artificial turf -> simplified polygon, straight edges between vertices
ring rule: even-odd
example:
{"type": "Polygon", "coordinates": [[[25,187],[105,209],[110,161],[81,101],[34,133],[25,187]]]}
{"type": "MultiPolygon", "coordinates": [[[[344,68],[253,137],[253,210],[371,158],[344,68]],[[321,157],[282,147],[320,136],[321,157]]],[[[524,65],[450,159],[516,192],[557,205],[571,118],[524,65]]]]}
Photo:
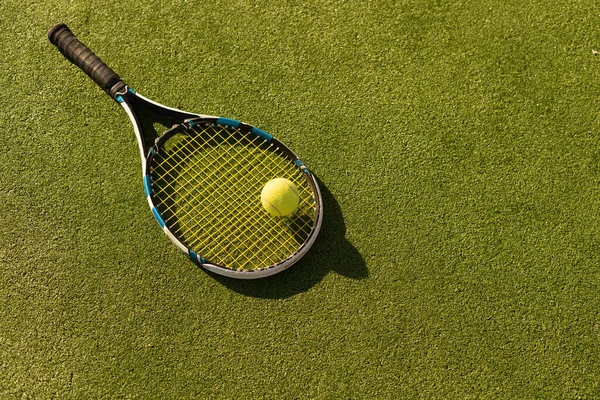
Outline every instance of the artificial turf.
{"type": "Polygon", "coordinates": [[[3,135],[0,159],[0,398],[358,398],[457,398],[600,398],[600,144],[598,88],[600,68],[597,3],[587,0],[453,1],[431,0],[381,1],[234,1],[1,0],[0,5],[0,126],[3,135]],[[194,266],[163,236],[144,199],[137,145],[126,115],[91,81],[47,42],[46,31],[57,22],[63,21],[140,93],[173,107],[246,121],[269,132],[293,148],[318,177],[324,194],[325,224],[316,245],[299,264],[275,277],[249,282],[216,277],[194,266]]]}

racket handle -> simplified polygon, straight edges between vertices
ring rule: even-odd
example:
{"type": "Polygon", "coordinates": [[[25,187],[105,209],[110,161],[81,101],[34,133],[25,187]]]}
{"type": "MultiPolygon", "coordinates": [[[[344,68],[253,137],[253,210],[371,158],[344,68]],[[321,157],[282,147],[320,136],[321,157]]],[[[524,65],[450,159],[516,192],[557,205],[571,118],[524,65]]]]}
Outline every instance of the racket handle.
{"type": "Polygon", "coordinates": [[[125,86],[120,77],[97,56],[73,34],[66,24],[60,23],[49,29],[48,36],[49,41],[57,47],[65,57],[81,69],[99,86],[110,95],[114,98],[116,89],[123,89],[125,86]],[[120,82],[122,84],[117,86],[120,82]]]}

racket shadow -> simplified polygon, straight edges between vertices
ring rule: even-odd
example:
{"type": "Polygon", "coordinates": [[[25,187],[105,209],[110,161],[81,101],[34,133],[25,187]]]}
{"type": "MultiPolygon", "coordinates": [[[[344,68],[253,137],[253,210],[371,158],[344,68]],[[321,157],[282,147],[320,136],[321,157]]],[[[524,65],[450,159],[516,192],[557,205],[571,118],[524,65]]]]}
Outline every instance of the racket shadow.
{"type": "Polygon", "coordinates": [[[350,279],[360,280],[368,277],[368,270],[364,260],[356,248],[345,238],[346,230],[342,212],[336,199],[323,182],[317,177],[322,196],[324,211],[323,223],[318,238],[313,246],[303,258],[290,268],[273,276],[256,280],[241,280],[229,278],[206,271],[206,273],[225,286],[236,292],[250,297],[275,299],[289,297],[307,291],[323,279],[329,272],[333,271],[350,279]]]}

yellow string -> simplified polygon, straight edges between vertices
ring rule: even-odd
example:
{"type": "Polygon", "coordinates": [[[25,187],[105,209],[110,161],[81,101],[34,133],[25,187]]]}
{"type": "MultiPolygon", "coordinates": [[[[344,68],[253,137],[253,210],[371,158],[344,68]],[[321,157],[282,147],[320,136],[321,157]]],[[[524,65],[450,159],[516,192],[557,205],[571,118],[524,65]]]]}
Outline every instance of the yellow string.
{"type": "Polygon", "coordinates": [[[283,260],[292,255],[307,239],[314,225],[315,212],[315,202],[312,191],[303,172],[288,159],[284,158],[279,150],[258,138],[238,132],[229,128],[208,125],[193,132],[176,135],[165,143],[154,158],[152,167],[153,189],[156,205],[171,230],[185,245],[212,262],[235,269],[253,269],[267,267],[283,260]],[[261,207],[260,194],[265,182],[278,177],[283,177],[292,181],[298,188],[300,199],[298,209],[290,218],[277,218],[269,214],[261,207]]]}

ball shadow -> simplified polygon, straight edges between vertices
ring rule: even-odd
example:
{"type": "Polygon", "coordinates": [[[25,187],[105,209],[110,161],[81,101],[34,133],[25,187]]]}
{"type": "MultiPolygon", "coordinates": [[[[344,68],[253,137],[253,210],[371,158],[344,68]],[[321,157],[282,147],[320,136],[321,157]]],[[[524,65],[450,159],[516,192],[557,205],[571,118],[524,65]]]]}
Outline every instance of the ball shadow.
{"type": "Polygon", "coordinates": [[[314,245],[303,258],[287,270],[270,277],[253,280],[242,280],[230,278],[208,272],[206,273],[225,286],[236,292],[252,297],[270,299],[286,298],[307,291],[316,284],[332,270],[350,279],[363,279],[369,276],[365,261],[355,247],[345,238],[346,228],[341,209],[335,198],[324,183],[317,178],[321,191],[323,203],[323,220],[321,230],[314,245]]]}

